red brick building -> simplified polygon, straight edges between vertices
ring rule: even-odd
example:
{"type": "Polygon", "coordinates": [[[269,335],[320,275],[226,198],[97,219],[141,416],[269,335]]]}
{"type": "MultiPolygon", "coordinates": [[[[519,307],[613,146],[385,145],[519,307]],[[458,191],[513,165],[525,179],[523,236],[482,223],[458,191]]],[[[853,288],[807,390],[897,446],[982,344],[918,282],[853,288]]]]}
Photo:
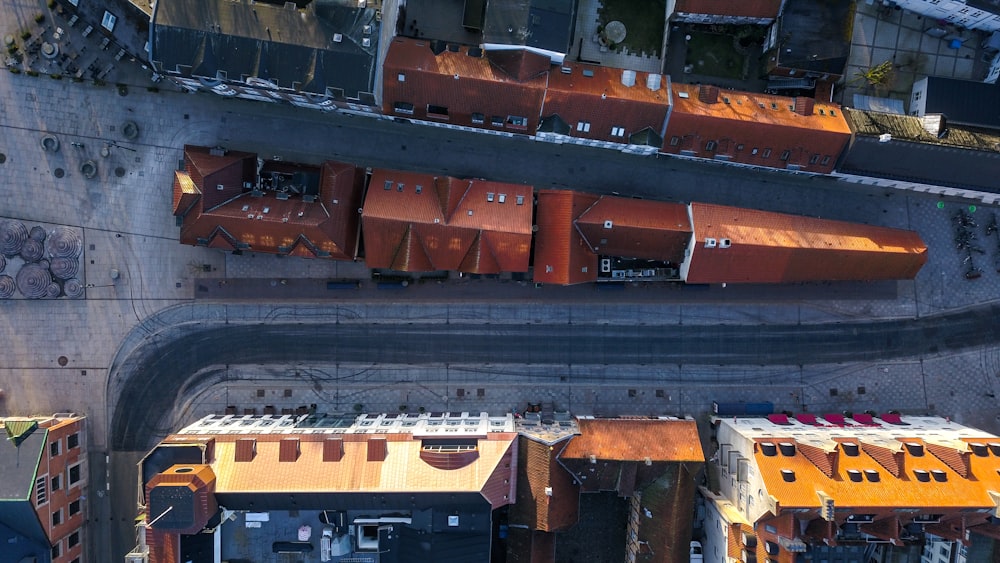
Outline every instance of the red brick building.
{"type": "Polygon", "coordinates": [[[52,416],[23,418],[11,417],[0,419],[0,425],[7,434],[0,442],[0,508],[0,541],[4,546],[0,551],[5,561],[51,561],[55,563],[82,563],[87,561],[84,545],[87,519],[85,501],[87,492],[86,435],[83,417],[74,414],[58,413],[52,416]]]}

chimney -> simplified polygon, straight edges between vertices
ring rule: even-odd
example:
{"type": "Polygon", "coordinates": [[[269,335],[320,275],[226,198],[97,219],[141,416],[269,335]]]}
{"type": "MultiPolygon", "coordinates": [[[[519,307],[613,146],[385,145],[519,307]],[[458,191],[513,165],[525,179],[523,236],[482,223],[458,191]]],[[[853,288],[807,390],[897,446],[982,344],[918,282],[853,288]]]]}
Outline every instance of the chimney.
{"type": "Polygon", "coordinates": [[[338,462],[343,458],[344,452],[342,438],[330,438],[323,441],[323,462],[338,462]]]}
{"type": "Polygon", "coordinates": [[[715,86],[705,85],[700,85],[698,97],[701,102],[709,104],[713,104],[718,102],[719,94],[719,88],[715,86]]]}
{"type": "Polygon", "coordinates": [[[300,451],[298,438],[285,438],[280,441],[279,452],[279,462],[295,462],[299,456],[300,451]]]}
{"type": "Polygon", "coordinates": [[[240,438],[236,440],[235,457],[235,462],[249,462],[254,459],[256,452],[256,439],[252,438],[240,438]]]}
{"type": "Polygon", "coordinates": [[[385,438],[371,438],[367,440],[367,461],[384,461],[387,456],[387,442],[385,438]]]}
{"type": "Polygon", "coordinates": [[[947,131],[946,124],[946,119],[944,115],[940,114],[928,114],[919,118],[922,126],[926,131],[936,137],[941,138],[945,135],[941,134],[947,131]]]}
{"type": "Polygon", "coordinates": [[[621,80],[622,84],[627,87],[631,87],[635,85],[636,73],[634,70],[623,70],[621,80]]]}
{"type": "Polygon", "coordinates": [[[794,112],[804,116],[813,116],[815,100],[812,98],[799,96],[794,99],[794,112]]]}

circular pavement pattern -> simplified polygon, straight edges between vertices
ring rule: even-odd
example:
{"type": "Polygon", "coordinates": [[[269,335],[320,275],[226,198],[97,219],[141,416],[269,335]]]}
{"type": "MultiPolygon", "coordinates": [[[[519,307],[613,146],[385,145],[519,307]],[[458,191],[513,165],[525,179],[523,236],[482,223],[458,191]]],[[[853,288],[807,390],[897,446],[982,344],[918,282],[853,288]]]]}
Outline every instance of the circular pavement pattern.
{"type": "Polygon", "coordinates": [[[21,221],[11,220],[0,221],[0,254],[11,256],[16,255],[20,252],[23,245],[28,238],[29,234],[27,229],[21,221]]]}
{"type": "Polygon", "coordinates": [[[81,255],[83,248],[83,242],[79,235],[75,230],[65,227],[56,227],[51,233],[47,241],[47,247],[48,255],[52,257],[77,258],[81,255]]]}
{"type": "Polygon", "coordinates": [[[46,238],[47,233],[43,227],[36,225],[30,229],[29,233],[29,237],[34,240],[40,242],[44,242],[46,238]]]}
{"type": "Polygon", "coordinates": [[[53,276],[60,279],[67,280],[76,277],[79,272],[79,261],[73,258],[55,257],[50,260],[49,268],[53,276]]]}
{"type": "Polygon", "coordinates": [[[1,253],[0,255],[0,272],[4,272],[6,265],[6,258],[1,253]]]}
{"type": "Polygon", "coordinates": [[[42,243],[34,239],[29,239],[25,241],[20,250],[20,256],[27,262],[37,262],[44,256],[44,247],[42,243]]]}
{"type": "Polygon", "coordinates": [[[36,299],[48,296],[49,287],[52,282],[52,277],[48,271],[37,264],[25,264],[18,272],[16,276],[17,289],[27,298],[36,299]]]}
{"type": "Polygon", "coordinates": [[[0,275],[0,299],[9,299],[13,296],[16,289],[15,279],[8,275],[0,275]]]}
{"type": "Polygon", "coordinates": [[[60,287],[57,283],[53,282],[48,285],[45,292],[45,298],[58,298],[62,292],[60,287]]]}
{"type": "Polygon", "coordinates": [[[63,291],[68,298],[77,299],[84,297],[84,287],[80,280],[74,278],[66,281],[63,286],[63,291]]]}

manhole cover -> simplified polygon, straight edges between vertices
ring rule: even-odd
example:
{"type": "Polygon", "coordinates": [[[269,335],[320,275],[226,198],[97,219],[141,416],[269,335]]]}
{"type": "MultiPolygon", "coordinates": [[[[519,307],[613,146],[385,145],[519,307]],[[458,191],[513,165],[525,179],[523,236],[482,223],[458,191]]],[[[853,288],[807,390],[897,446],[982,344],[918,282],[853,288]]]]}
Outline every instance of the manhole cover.
{"type": "Polygon", "coordinates": [[[122,177],[124,176],[126,171],[123,167],[117,167],[115,170],[115,175],[118,177],[122,177]]]}
{"type": "Polygon", "coordinates": [[[68,363],[68,358],[65,356],[60,356],[58,359],[58,364],[63,367],[65,367],[68,363]]]}
{"type": "Polygon", "coordinates": [[[54,174],[56,178],[63,178],[65,174],[65,171],[61,168],[57,168],[54,170],[54,174]]]}
{"type": "Polygon", "coordinates": [[[125,122],[122,126],[121,131],[124,136],[129,140],[133,140],[137,138],[139,134],[139,129],[137,124],[133,121],[130,120],[125,122]]]}

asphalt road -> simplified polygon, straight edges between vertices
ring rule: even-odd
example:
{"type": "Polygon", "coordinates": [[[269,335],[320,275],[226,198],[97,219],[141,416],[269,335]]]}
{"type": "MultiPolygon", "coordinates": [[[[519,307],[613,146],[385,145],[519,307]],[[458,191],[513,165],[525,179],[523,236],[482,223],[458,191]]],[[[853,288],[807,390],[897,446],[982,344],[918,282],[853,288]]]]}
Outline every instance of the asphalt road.
{"type": "Polygon", "coordinates": [[[420,324],[212,324],[185,327],[176,337],[161,337],[140,348],[111,374],[110,404],[116,405],[111,418],[112,450],[136,451],[148,449],[167,431],[151,413],[168,413],[182,397],[192,375],[211,365],[358,362],[431,365],[474,363],[562,365],[575,364],[798,365],[845,362],[865,362],[948,352],[998,341],[1000,329],[996,324],[1000,304],[968,311],[909,320],[802,325],[626,326],[595,324],[549,325],[420,324]]]}

